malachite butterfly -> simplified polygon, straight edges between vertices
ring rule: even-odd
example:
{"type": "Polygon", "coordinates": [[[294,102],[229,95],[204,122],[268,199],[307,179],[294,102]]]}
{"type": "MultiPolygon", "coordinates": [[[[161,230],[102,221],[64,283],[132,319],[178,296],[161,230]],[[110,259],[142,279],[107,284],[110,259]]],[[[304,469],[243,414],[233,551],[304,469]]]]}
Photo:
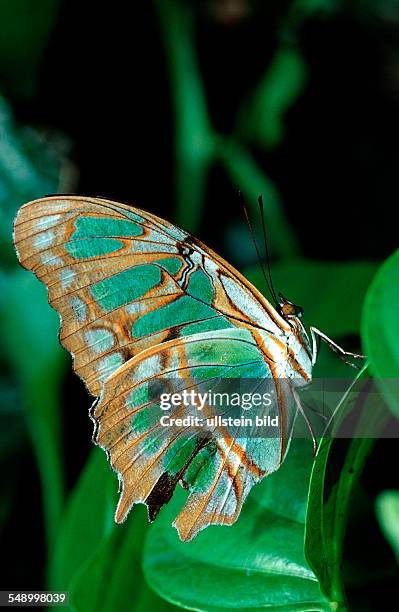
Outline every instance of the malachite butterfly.
{"type": "MultiPolygon", "coordinates": [[[[32,201],[21,208],[15,220],[14,239],[20,263],[35,274],[48,288],[49,303],[61,314],[61,344],[73,354],[73,367],[96,399],[91,415],[95,424],[94,441],[105,450],[120,482],[121,494],[115,516],[116,523],[122,522],[135,503],[146,503],[151,520],[169,499],[178,482],[188,489],[189,496],[174,523],[183,541],[190,540],[202,529],[211,524],[233,524],[238,518],[242,505],[252,486],[280,466],[286,455],[298,405],[296,389],[310,382],[316,354],[315,332],[326,341],[330,340],[312,327],[312,346],[301,322],[299,309],[283,297],[276,308],[234,268],[193,236],[149,212],[103,199],[71,196],[53,196],[32,201]],[[220,432],[205,438],[190,428],[173,437],[153,419],[143,383],[174,375],[191,384],[196,374],[209,372],[210,367],[214,377],[256,377],[273,379],[278,399],[279,435],[272,439],[249,440],[220,432]]],[[[345,355],[344,351],[332,343],[332,348],[345,355]]]]}

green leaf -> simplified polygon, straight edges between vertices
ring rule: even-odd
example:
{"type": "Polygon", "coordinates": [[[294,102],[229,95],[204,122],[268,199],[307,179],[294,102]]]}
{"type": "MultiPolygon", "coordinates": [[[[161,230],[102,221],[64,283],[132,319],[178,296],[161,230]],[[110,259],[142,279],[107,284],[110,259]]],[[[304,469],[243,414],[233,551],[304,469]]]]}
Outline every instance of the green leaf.
{"type": "Polygon", "coordinates": [[[311,475],[306,523],[305,552],[307,560],[319,579],[324,593],[332,599],[342,603],[345,599],[342,577],[343,558],[342,554],[343,544],[352,496],[367,457],[375,442],[375,438],[387,422],[387,412],[381,398],[368,392],[371,382],[365,379],[366,366],[358,375],[336,409],[330,435],[323,438],[320,442],[311,475]],[[357,414],[357,422],[351,438],[345,441],[339,439],[339,433],[344,424],[348,427],[347,417],[353,418],[353,414],[357,414]],[[346,453],[342,453],[342,442],[346,442],[346,453]]]}
{"type": "Polygon", "coordinates": [[[105,454],[97,448],[92,451],[91,456],[82,472],[79,480],[70,496],[66,509],[63,516],[57,540],[50,561],[48,572],[48,580],[51,589],[68,590],[72,580],[81,567],[100,547],[104,539],[111,533],[113,526],[113,518],[116,502],[111,493],[116,490],[116,478],[107,462],[105,454]]]}
{"type": "Polygon", "coordinates": [[[111,534],[88,561],[77,575],[71,586],[70,600],[74,610],[85,612],[107,612],[111,610],[131,610],[135,612],[154,610],[161,612],[174,609],[173,607],[157,597],[146,585],[142,573],[140,564],[144,537],[147,527],[147,517],[144,507],[137,507],[131,513],[127,521],[122,525],[115,526],[111,534]]]}
{"type": "Polygon", "coordinates": [[[362,316],[362,336],[365,352],[368,356],[370,361],[370,367],[376,381],[393,413],[399,416],[399,287],[399,250],[387,259],[378,271],[367,293],[362,316]]]}
{"type": "Polygon", "coordinates": [[[398,562],[399,564],[399,491],[392,490],[388,490],[379,494],[376,500],[376,512],[378,521],[381,529],[386,539],[390,544],[396,556],[398,562]]]}
{"type": "Polygon", "coordinates": [[[304,524],[308,480],[312,459],[312,447],[310,441],[295,439],[283,467],[254,488],[247,499],[238,522],[231,527],[213,526],[200,533],[192,542],[182,543],[171,524],[183,502],[186,492],[178,490],[168,506],[162,510],[157,520],[150,528],[145,548],[144,571],[149,585],[160,595],[171,602],[184,608],[215,611],[236,609],[245,610],[331,610],[335,605],[321,594],[317,580],[307,564],[303,552],[304,524]]]}

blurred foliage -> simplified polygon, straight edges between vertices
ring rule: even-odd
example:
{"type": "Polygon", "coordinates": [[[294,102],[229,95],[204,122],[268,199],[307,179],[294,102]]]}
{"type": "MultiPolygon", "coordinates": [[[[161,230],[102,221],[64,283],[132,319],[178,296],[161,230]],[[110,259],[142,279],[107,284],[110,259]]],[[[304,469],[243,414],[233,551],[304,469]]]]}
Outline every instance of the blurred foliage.
{"type": "Polygon", "coordinates": [[[150,532],[145,550],[144,569],[149,584],[168,601],[189,609],[212,610],[254,610],[267,609],[292,611],[297,610],[330,610],[332,606],[328,600],[321,592],[316,578],[306,562],[303,551],[304,527],[306,512],[307,487],[311,465],[311,444],[307,441],[295,439],[285,462],[280,469],[254,488],[244,506],[238,522],[232,527],[209,527],[197,536],[193,542],[182,543],[171,524],[186,495],[183,491],[179,491],[150,532]]]}
{"type": "MultiPolygon", "coordinates": [[[[0,329],[4,344],[4,354],[16,376],[15,382],[18,386],[18,392],[23,410],[23,415],[36,456],[43,489],[43,507],[49,547],[53,544],[59,525],[64,497],[63,452],[61,440],[60,388],[64,370],[65,356],[58,342],[58,315],[46,305],[46,290],[35,277],[28,276],[21,270],[15,270],[5,275],[4,297],[5,307],[0,316],[0,329]]],[[[14,403],[10,410],[17,408],[14,403]]]]}
{"type": "Polygon", "coordinates": [[[21,204],[37,197],[61,190],[64,186],[64,174],[65,162],[54,147],[49,145],[45,138],[36,131],[28,127],[20,127],[16,125],[9,107],[5,100],[0,97],[0,254],[2,266],[16,266],[15,255],[12,240],[12,225],[15,214],[21,204]]]}
{"type": "Polygon", "coordinates": [[[59,5],[59,0],[37,0],[33,3],[29,0],[14,0],[10,2],[4,1],[0,3],[0,23],[7,26],[2,28],[2,35],[0,39],[0,72],[3,82],[19,96],[30,98],[35,92],[37,83],[40,61],[47,45],[50,30],[54,23],[59,5]]]}
{"type": "MultiPolygon", "coordinates": [[[[95,448],[72,491],[66,496],[62,434],[61,386],[66,358],[57,341],[58,318],[46,302],[44,288],[30,275],[19,269],[12,248],[12,220],[18,207],[28,200],[67,189],[70,170],[57,145],[30,128],[17,126],[4,99],[0,99],[0,329],[2,341],[0,392],[0,460],[3,474],[0,525],[3,529],[12,510],[17,478],[16,457],[29,443],[34,450],[40,481],[48,552],[47,587],[69,591],[72,610],[170,610],[177,606],[200,610],[327,610],[347,608],[345,578],[342,567],[347,523],[352,511],[351,503],[375,440],[365,436],[349,441],[343,454],[332,438],[321,439],[314,463],[310,441],[295,440],[287,459],[279,471],[254,488],[236,525],[229,527],[210,527],[190,543],[181,544],[171,523],[186,493],[179,491],[152,526],[148,526],[143,507],[134,509],[123,527],[113,523],[117,483],[103,453],[95,448]]],[[[258,162],[253,147],[268,151],[285,141],[285,116],[301,95],[307,79],[307,68],[297,41],[299,27],[316,12],[326,16],[343,8],[339,0],[294,0],[281,23],[276,51],[250,96],[241,103],[231,135],[217,133],[210,120],[207,101],[195,47],[195,6],[179,0],[154,0],[154,5],[162,33],[174,107],[176,223],[195,232],[203,215],[208,174],[213,165],[220,163],[234,186],[241,189],[251,207],[263,192],[275,261],[273,271],[276,287],[295,302],[304,305],[306,321],[319,327],[338,340],[359,335],[370,360],[369,370],[376,378],[393,413],[399,415],[398,394],[387,379],[398,378],[399,257],[396,252],[379,270],[376,262],[350,261],[335,263],[303,259],[296,231],[288,222],[278,190],[258,162]]],[[[57,13],[57,0],[42,0],[34,4],[24,0],[0,4],[0,21],[9,24],[0,43],[0,68],[3,81],[16,97],[33,97],[36,85],[40,59],[57,13]]],[[[398,491],[386,491],[376,499],[376,512],[382,531],[398,558],[398,491]]],[[[320,376],[348,377],[351,373],[324,347],[314,372],[320,376]]],[[[359,2],[352,4],[366,18],[376,13],[380,19],[393,19],[395,2],[359,2]]],[[[260,269],[249,268],[246,276],[267,294],[260,269]]],[[[346,395],[337,406],[338,425],[352,411],[346,395]]],[[[362,373],[350,390],[361,398],[365,379],[362,373]]],[[[370,412],[360,406],[359,428],[370,412]]]]}
{"type": "Polygon", "coordinates": [[[271,148],[280,144],[284,137],[284,117],[285,113],[303,90],[306,77],[306,66],[301,56],[295,48],[281,48],[275,56],[271,65],[257,87],[250,104],[244,106],[239,114],[237,131],[255,143],[266,148],[271,148]]]}
{"type": "MultiPolygon", "coordinates": [[[[378,268],[378,263],[364,261],[336,262],[326,262],[296,258],[294,260],[278,262],[273,266],[273,281],[277,291],[280,291],[296,304],[305,306],[304,313],[305,322],[321,329],[328,329],[331,336],[338,338],[358,334],[360,325],[362,305],[368,288],[378,268]],[[337,316],[337,302],[344,308],[344,316],[337,316]]],[[[267,291],[263,277],[258,267],[245,270],[245,276],[266,295],[267,291]]]]}
{"type": "Polygon", "coordinates": [[[376,500],[376,511],[380,527],[386,538],[392,547],[399,565],[399,491],[392,490],[380,493],[376,500]]]}
{"type": "MultiPolygon", "coordinates": [[[[234,185],[243,192],[250,207],[255,204],[259,193],[263,194],[273,226],[273,246],[277,255],[293,255],[298,251],[297,240],[283,213],[279,195],[270,180],[258,166],[249,150],[234,136],[226,138],[214,131],[208,115],[206,98],[193,43],[194,37],[194,14],[187,4],[178,0],[155,0],[164,37],[175,110],[176,150],[175,160],[176,172],[176,223],[194,232],[198,229],[201,213],[203,209],[207,174],[212,164],[221,161],[234,185]]],[[[271,68],[272,75],[261,89],[254,104],[259,110],[263,105],[264,97],[267,92],[280,126],[281,107],[291,99],[283,82],[287,80],[287,70],[294,66],[281,59],[271,68]]],[[[271,119],[266,128],[274,132],[279,129],[271,119]]],[[[255,125],[265,117],[257,117],[253,110],[255,125]]]]}
{"type": "Polygon", "coordinates": [[[128,606],[137,611],[152,609],[167,610],[171,608],[153,593],[142,579],[141,564],[141,553],[147,526],[147,522],[143,508],[135,511],[131,521],[126,522],[123,526],[116,526],[113,519],[116,502],[115,476],[109,468],[104,453],[98,449],[94,449],[67,504],[49,567],[49,585],[52,589],[69,590],[72,608],[79,610],[92,611],[122,610],[128,606]]]}
{"type": "Polygon", "coordinates": [[[339,403],[334,413],[331,433],[321,440],[312,469],[309,485],[305,541],[305,552],[309,563],[318,577],[323,591],[335,602],[345,602],[345,593],[343,579],[343,545],[346,528],[355,487],[364,467],[365,462],[376,441],[378,432],[383,431],[386,420],[386,412],[384,403],[378,404],[375,398],[366,405],[369,398],[367,393],[368,381],[364,380],[367,366],[365,366],[339,403]],[[340,431],[352,418],[355,410],[360,411],[360,417],[352,428],[352,438],[347,441],[344,455],[335,448],[341,446],[340,431]],[[331,477],[332,467],[338,478],[331,477]]]}
{"type": "Polygon", "coordinates": [[[8,461],[25,441],[26,428],[35,452],[43,488],[43,507],[49,548],[54,541],[61,514],[64,494],[61,435],[61,417],[59,408],[60,386],[63,374],[64,355],[57,341],[58,317],[46,304],[46,290],[36,278],[26,274],[18,267],[12,242],[12,225],[15,214],[20,205],[26,201],[58,190],[61,181],[63,161],[54,149],[32,129],[16,127],[7,103],[0,98],[0,254],[2,269],[0,276],[1,289],[0,310],[0,330],[3,348],[2,352],[3,370],[12,371],[12,376],[1,380],[0,394],[3,400],[0,415],[4,438],[13,440],[13,448],[8,449],[8,461]]]}
{"type": "Polygon", "coordinates": [[[365,351],[369,357],[372,370],[381,389],[393,412],[399,417],[399,382],[398,378],[399,364],[399,318],[398,314],[399,294],[399,250],[387,260],[379,270],[370,287],[365,304],[362,325],[363,336],[365,351]]]}

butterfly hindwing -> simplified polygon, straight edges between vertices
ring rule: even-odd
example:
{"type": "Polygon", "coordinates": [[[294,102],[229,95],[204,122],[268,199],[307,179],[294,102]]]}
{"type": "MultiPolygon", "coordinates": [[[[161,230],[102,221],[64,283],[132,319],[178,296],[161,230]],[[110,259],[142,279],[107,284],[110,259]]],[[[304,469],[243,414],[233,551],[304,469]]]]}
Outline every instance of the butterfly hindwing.
{"type": "MultiPolygon", "coordinates": [[[[158,392],[152,397],[150,384],[163,383],[163,389],[169,389],[169,395],[179,387],[179,391],[202,388],[201,381],[206,381],[205,389],[221,393],[229,379],[253,379],[253,389],[258,389],[263,378],[269,381],[268,389],[278,386],[251,333],[245,329],[225,329],[172,340],[142,352],[119,369],[106,382],[99,401],[92,415],[96,423],[95,441],[107,451],[112,465],[120,478],[122,491],[116,514],[116,521],[123,521],[132,505],[139,502],[148,504],[150,518],[154,518],[161,506],[169,500],[177,483],[181,482],[190,492],[187,502],[175,522],[181,538],[185,540],[191,539],[203,528],[211,524],[232,524],[237,518],[248,492],[256,482],[279,467],[286,451],[285,441],[289,437],[295,413],[292,396],[286,393],[286,413],[292,421],[284,421],[284,437],[278,429],[275,436],[268,438],[261,435],[260,428],[251,430],[253,435],[240,436],[238,426],[222,426],[212,420],[206,426],[206,417],[216,414],[212,406],[206,405],[198,412],[198,407],[177,406],[168,411],[167,420],[201,415],[204,424],[194,427],[188,423],[185,427],[166,426],[159,421],[162,414],[158,392]]],[[[226,406],[225,415],[230,413],[226,406]]]]}

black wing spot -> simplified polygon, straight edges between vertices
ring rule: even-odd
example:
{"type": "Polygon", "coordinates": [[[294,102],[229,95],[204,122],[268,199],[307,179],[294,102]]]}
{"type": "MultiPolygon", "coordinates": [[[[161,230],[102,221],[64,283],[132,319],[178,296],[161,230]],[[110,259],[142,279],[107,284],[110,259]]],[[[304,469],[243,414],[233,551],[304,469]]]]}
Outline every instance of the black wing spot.
{"type": "Polygon", "coordinates": [[[171,476],[168,472],[164,472],[159,479],[146,500],[148,508],[149,519],[151,522],[155,520],[162,506],[169,502],[175,489],[179,476],[171,476]]]}

